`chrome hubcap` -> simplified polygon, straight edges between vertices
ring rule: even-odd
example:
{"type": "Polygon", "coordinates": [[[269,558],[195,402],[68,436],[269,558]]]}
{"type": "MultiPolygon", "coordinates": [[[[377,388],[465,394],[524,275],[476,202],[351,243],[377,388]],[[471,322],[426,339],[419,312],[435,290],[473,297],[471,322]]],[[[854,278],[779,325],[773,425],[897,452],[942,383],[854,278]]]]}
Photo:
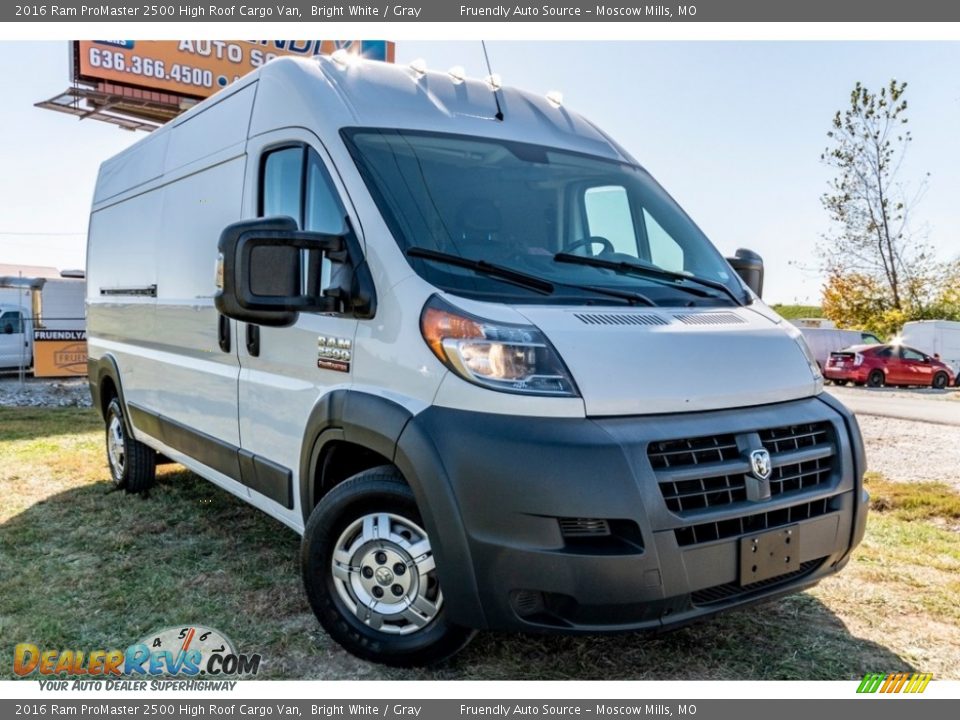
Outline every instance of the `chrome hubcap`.
{"type": "Polygon", "coordinates": [[[123,425],[119,417],[113,416],[110,421],[107,432],[107,445],[108,457],[115,479],[119,479],[123,477],[125,466],[125,459],[123,425]]]}
{"type": "Polygon", "coordinates": [[[405,635],[423,629],[437,616],[443,601],[436,575],[433,553],[425,531],[412,521],[394,514],[378,513],[361,517],[347,527],[337,540],[331,563],[335,588],[340,598],[357,618],[370,627],[385,633],[405,635]]]}

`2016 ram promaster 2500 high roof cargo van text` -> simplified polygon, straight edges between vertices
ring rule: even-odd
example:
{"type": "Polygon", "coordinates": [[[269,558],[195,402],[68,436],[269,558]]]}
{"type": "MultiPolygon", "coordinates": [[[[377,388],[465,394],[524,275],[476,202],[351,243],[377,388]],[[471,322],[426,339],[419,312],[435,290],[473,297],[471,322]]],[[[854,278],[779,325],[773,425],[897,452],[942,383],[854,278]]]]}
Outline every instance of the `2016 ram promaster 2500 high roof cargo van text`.
{"type": "Polygon", "coordinates": [[[862,441],[853,415],[822,391],[822,378],[798,331],[765,306],[733,266],[759,286],[763,266],[752,252],[727,262],[663,189],[623,149],[587,120],[547,98],[414,67],[326,58],[274,60],[102,165],[88,232],[88,329],[91,391],[105,419],[108,457],[115,482],[136,493],[150,487],[158,458],[180,463],[302,533],[303,579],[312,607],[329,634],[357,656],[398,665],[428,663],[458,651],[478,628],[571,632],[658,629],[812,585],[843,566],[862,537],[867,509],[862,441]]]}

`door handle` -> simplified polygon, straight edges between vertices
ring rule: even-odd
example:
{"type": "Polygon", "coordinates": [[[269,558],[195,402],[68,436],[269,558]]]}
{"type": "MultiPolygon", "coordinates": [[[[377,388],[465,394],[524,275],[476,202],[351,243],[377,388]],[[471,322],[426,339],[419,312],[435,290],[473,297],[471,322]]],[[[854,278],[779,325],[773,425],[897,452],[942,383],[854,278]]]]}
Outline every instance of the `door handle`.
{"type": "Polygon", "coordinates": [[[249,355],[254,357],[258,357],[260,353],[260,326],[252,324],[247,324],[246,329],[246,336],[245,341],[247,350],[249,355]]]}
{"type": "Polygon", "coordinates": [[[226,353],[229,353],[231,349],[230,322],[228,318],[223,315],[219,315],[218,328],[218,343],[221,350],[226,353]]]}

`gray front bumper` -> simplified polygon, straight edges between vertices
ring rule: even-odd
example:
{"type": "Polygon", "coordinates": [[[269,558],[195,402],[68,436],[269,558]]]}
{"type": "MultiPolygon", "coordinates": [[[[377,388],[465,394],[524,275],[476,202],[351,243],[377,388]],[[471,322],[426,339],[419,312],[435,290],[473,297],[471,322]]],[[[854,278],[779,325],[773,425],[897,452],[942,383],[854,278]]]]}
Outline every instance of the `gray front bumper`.
{"type": "Polygon", "coordinates": [[[399,439],[396,462],[415,490],[435,547],[440,578],[453,621],[480,628],[591,632],[664,627],[809,585],[840,568],[863,535],[867,500],[862,488],[863,447],[853,415],[830,398],[824,396],[781,404],[693,414],[582,419],[524,418],[431,408],[412,419],[399,439]],[[683,512],[670,508],[648,453],[651,444],[683,438],[751,435],[763,430],[811,424],[827,428],[833,453],[829,471],[815,487],[793,489],[761,501],[734,498],[732,502],[683,512]],[[800,538],[797,570],[761,583],[740,585],[740,539],[765,528],[795,526],[800,538]],[[609,535],[590,535],[592,519],[606,521],[609,535]]]}

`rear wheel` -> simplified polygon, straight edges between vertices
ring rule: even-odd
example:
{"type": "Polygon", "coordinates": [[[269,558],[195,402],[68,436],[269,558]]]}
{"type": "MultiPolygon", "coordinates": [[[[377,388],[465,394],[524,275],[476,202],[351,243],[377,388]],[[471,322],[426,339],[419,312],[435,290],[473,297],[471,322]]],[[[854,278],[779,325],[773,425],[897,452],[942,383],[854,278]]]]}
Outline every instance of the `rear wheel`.
{"type": "Polygon", "coordinates": [[[143,493],[153,485],[155,479],[156,457],[155,451],[132,437],[128,434],[121,404],[118,398],[112,398],[106,413],[106,446],[108,463],[113,481],[116,487],[125,489],[128,493],[143,493]]]}
{"type": "Polygon", "coordinates": [[[432,547],[410,488],[394,468],[387,466],[364,471],[333,489],[313,510],[304,532],[301,555],[303,577],[310,605],[329,635],[351,653],[368,660],[396,666],[416,666],[439,662],[461,649],[473,637],[473,631],[450,623],[437,576],[432,547]]]}
{"type": "Polygon", "coordinates": [[[881,387],[884,385],[885,379],[884,373],[880,370],[875,370],[870,373],[868,377],[867,384],[870,387],[881,387]]]}
{"type": "Polygon", "coordinates": [[[933,376],[932,383],[932,387],[936,389],[946,389],[948,382],[948,377],[946,373],[942,372],[938,372],[933,376]]]}

